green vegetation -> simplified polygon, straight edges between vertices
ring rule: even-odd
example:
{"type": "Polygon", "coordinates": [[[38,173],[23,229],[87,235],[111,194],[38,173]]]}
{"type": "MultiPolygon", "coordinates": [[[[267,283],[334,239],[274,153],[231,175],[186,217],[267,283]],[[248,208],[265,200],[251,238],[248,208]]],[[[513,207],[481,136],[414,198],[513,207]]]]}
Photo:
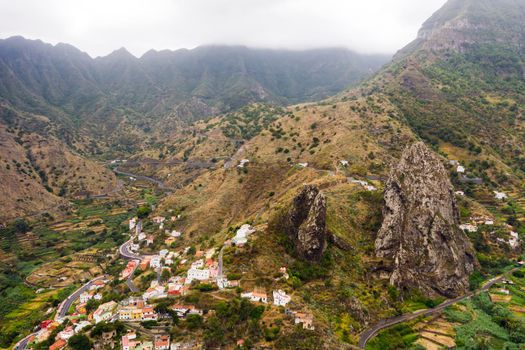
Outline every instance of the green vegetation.
{"type": "MultiPolygon", "coordinates": [[[[220,123],[221,129],[224,135],[232,139],[237,139],[248,140],[261,133],[261,131],[268,129],[270,125],[286,112],[281,108],[257,104],[244,107],[234,113],[230,113],[221,119],[220,123]]],[[[280,134],[281,133],[273,129],[272,133],[280,134]]]]}
{"type": "Polygon", "coordinates": [[[483,293],[471,299],[467,300],[457,305],[449,307],[444,311],[448,321],[459,323],[460,325],[456,327],[456,343],[458,349],[472,349],[473,345],[479,348],[496,349],[519,349],[525,345],[525,323],[522,318],[516,316],[503,305],[492,303],[487,293],[483,293]]]}
{"type": "Polygon", "coordinates": [[[407,349],[411,348],[411,347],[418,338],[418,333],[412,329],[409,325],[404,324],[400,324],[387,329],[381,332],[375,337],[368,342],[366,348],[368,350],[384,350],[407,349]]]}
{"type": "Polygon", "coordinates": [[[215,316],[210,317],[206,323],[204,334],[204,340],[207,347],[217,347],[231,342],[236,341],[236,337],[241,337],[245,339],[257,340],[263,336],[263,332],[259,324],[259,321],[264,311],[264,306],[255,306],[245,299],[239,299],[237,298],[227,302],[220,302],[215,308],[215,316]]]}

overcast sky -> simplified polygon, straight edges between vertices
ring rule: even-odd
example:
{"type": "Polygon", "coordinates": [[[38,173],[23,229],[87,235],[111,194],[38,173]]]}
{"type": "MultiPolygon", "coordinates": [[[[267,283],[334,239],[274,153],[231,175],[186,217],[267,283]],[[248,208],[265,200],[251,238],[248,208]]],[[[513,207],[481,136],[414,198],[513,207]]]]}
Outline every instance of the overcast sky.
{"type": "Polygon", "coordinates": [[[93,56],[105,55],[123,46],[138,57],[151,48],[162,49],[192,48],[204,44],[240,44],[255,47],[284,48],[298,49],[322,47],[347,47],[363,53],[393,53],[414,39],[421,24],[434,12],[444,4],[447,0],[44,0],[0,0],[0,37],[4,38],[17,35],[53,43],[63,42],[71,44],[93,56]]]}

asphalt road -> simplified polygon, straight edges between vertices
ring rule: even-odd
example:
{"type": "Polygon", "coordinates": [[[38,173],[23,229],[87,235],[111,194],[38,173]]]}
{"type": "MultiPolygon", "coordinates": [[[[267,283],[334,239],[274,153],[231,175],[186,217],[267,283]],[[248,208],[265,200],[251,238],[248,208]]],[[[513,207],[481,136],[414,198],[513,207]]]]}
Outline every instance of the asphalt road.
{"type": "Polygon", "coordinates": [[[100,280],[105,278],[107,276],[102,276],[95,278],[90,281],[78,289],[60,304],[58,310],[56,314],[55,319],[57,321],[65,317],[69,309],[74,302],[79,298],[82,293],[86,291],[92,286],[95,281],[100,280]]]}
{"type": "MultiPolygon", "coordinates": [[[[60,304],[56,315],[55,320],[57,321],[64,317],[69,309],[73,302],[79,298],[80,294],[89,289],[94,282],[101,279],[105,278],[107,276],[102,276],[95,278],[90,281],[78,289],[60,304]]],[[[37,333],[32,333],[21,340],[12,348],[15,350],[26,350],[30,337],[37,333]]]]}
{"type": "MultiPolygon", "coordinates": [[[[124,258],[128,260],[137,260],[141,261],[145,258],[144,257],[136,254],[130,250],[130,244],[131,246],[133,240],[132,239],[122,244],[119,248],[119,254],[124,258]]],[[[138,287],[137,286],[133,284],[133,277],[134,273],[138,266],[137,265],[126,281],[126,284],[131,291],[134,292],[138,292],[140,291],[138,287]]]]}
{"type": "Polygon", "coordinates": [[[488,291],[493,285],[502,281],[508,273],[518,270],[520,268],[516,268],[490,280],[482,286],[482,288],[475,292],[471,292],[457,298],[446,301],[434,308],[430,309],[422,310],[412,313],[406,314],[383,320],[372,326],[361,333],[358,345],[360,349],[365,349],[367,342],[375,336],[379,331],[397,324],[409,321],[419,317],[432,315],[442,311],[447,307],[461,301],[483,292],[488,291]]]}
{"type": "Polygon", "coordinates": [[[157,185],[159,189],[166,190],[172,190],[174,189],[168,187],[161,181],[157,179],[150,177],[142,175],[139,175],[121,171],[116,168],[113,170],[116,174],[136,178],[134,179],[141,180],[151,182],[157,185]]]}

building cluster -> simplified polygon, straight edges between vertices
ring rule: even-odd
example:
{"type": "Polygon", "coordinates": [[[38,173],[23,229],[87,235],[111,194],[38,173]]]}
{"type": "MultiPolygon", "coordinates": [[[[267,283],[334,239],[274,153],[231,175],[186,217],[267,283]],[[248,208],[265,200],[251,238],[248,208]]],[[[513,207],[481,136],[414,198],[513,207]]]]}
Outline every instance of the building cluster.
{"type": "Polygon", "coordinates": [[[368,183],[367,181],[355,179],[356,178],[349,177],[348,180],[348,182],[353,184],[357,184],[364,188],[365,190],[373,192],[378,190],[377,189],[375,186],[374,186],[368,183]]]}

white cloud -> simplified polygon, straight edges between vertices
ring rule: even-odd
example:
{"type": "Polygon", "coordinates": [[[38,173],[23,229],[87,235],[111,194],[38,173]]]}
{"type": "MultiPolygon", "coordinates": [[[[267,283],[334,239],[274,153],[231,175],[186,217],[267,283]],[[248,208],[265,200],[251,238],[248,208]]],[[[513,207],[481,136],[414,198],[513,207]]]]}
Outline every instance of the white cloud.
{"type": "Polygon", "coordinates": [[[393,53],[414,39],[423,21],[444,4],[444,0],[236,0],[17,0],[0,0],[0,36],[4,38],[14,35],[20,35],[53,43],[64,42],[72,44],[94,56],[107,54],[123,45],[138,57],[149,49],[175,49],[185,47],[190,48],[204,44],[239,44],[258,47],[287,48],[297,49],[318,47],[341,46],[368,53],[393,53]]]}

